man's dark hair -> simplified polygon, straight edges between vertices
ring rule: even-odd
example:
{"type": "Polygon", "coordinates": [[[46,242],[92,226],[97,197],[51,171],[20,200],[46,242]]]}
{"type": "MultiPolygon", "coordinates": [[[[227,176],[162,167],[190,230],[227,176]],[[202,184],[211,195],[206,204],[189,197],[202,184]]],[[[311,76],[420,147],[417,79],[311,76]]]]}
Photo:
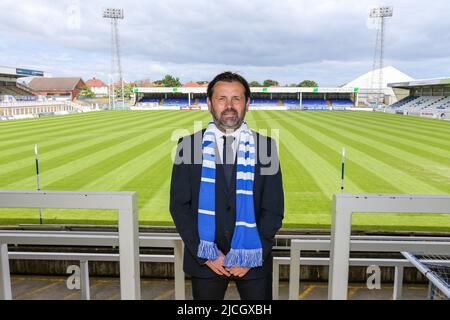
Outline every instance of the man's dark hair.
{"type": "Polygon", "coordinates": [[[245,92],[245,97],[246,103],[250,98],[251,94],[249,85],[245,78],[244,78],[239,74],[228,71],[217,75],[208,85],[207,90],[207,96],[211,101],[213,96],[214,88],[215,84],[220,81],[231,82],[238,82],[242,84],[244,88],[245,92]]]}

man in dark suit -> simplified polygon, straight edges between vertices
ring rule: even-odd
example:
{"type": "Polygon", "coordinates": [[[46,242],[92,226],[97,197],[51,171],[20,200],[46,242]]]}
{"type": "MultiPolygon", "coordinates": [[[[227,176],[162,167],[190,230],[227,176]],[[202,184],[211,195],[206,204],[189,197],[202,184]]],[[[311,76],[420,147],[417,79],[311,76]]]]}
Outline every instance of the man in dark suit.
{"type": "Polygon", "coordinates": [[[200,241],[198,224],[200,187],[202,178],[202,140],[206,129],[185,137],[179,140],[171,181],[170,202],[170,211],[177,229],[185,245],[184,256],[184,271],[192,277],[193,299],[223,299],[230,280],[235,280],[241,299],[268,300],[272,299],[272,257],[271,252],[275,235],[281,226],[284,215],[284,199],[281,170],[274,140],[251,130],[255,147],[255,157],[253,187],[254,218],[262,247],[262,262],[260,266],[254,267],[235,265],[225,267],[224,262],[225,257],[230,250],[234,233],[236,229],[236,154],[239,147],[240,131],[242,127],[246,127],[244,120],[250,104],[250,89],[246,80],[238,74],[227,72],[217,75],[209,84],[207,91],[207,103],[214,122],[208,128],[215,136],[216,171],[215,175],[215,241],[219,254],[214,260],[199,257],[199,245],[200,241]]]}

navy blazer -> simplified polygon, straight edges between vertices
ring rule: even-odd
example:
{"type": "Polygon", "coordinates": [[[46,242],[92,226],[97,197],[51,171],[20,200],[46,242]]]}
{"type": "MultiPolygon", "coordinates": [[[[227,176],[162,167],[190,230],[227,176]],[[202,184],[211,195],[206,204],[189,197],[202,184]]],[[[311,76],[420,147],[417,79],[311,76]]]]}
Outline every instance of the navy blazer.
{"type": "MultiPolygon", "coordinates": [[[[170,196],[170,211],[176,227],[185,245],[183,266],[184,272],[194,277],[207,278],[218,276],[209,267],[205,265],[206,259],[197,257],[199,239],[197,219],[198,211],[198,203],[202,166],[201,161],[202,157],[201,142],[206,128],[189,136],[184,137],[179,140],[172,173],[170,196]],[[184,163],[181,159],[189,159],[184,163]]],[[[275,141],[271,139],[253,131],[255,140],[257,160],[255,165],[254,188],[254,200],[255,218],[263,249],[263,266],[253,268],[241,279],[248,280],[264,277],[272,272],[272,257],[271,253],[276,232],[280,229],[284,215],[284,196],[282,182],[281,168],[279,164],[275,141]],[[258,152],[258,143],[267,144],[267,155],[271,157],[273,163],[279,167],[274,175],[261,175],[261,168],[267,167],[272,164],[263,159],[258,152]]],[[[236,160],[235,163],[230,188],[226,185],[224,173],[222,164],[216,164],[216,216],[215,242],[220,250],[226,255],[230,249],[236,220],[236,160]]]]}

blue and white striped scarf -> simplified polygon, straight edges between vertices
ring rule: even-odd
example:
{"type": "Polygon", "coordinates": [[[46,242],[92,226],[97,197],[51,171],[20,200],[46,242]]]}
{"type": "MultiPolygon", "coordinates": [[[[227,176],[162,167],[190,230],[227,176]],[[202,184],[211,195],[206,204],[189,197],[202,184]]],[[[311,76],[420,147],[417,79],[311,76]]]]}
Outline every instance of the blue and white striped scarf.
{"type": "MultiPolygon", "coordinates": [[[[236,203],[236,222],[230,250],[224,260],[224,265],[228,267],[255,267],[262,266],[262,246],[255,220],[253,197],[253,189],[255,165],[255,144],[252,132],[244,121],[240,134],[237,158],[236,203]]],[[[202,174],[200,186],[198,217],[198,228],[200,240],[198,251],[198,257],[213,260],[220,256],[215,241],[215,207],[216,147],[215,134],[213,130],[214,122],[211,121],[204,134],[202,144],[202,174]]]]}

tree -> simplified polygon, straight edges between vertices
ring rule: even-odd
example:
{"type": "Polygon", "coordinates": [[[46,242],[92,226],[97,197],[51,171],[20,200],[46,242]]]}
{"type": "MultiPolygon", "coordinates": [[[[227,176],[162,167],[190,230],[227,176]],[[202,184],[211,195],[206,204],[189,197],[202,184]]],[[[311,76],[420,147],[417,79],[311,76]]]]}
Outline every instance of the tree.
{"type": "MultiPolygon", "coordinates": [[[[124,98],[130,98],[133,93],[133,88],[137,86],[135,83],[124,83],[124,98]]],[[[122,90],[121,86],[118,85],[114,87],[114,89],[115,97],[121,99],[122,95],[122,90]]]]}
{"type": "Polygon", "coordinates": [[[277,81],[269,79],[268,79],[264,81],[263,84],[264,87],[278,86],[280,84],[277,81]]]}
{"type": "Polygon", "coordinates": [[[179,80],[179,78],[176,78],[171,75],[166,75],[163,79],[155,81],[154,83],[159,86],[166,87],[181,87],[182,84],[181,83],[179,80]]]}
{"type": "Polygon", "coordinates": [[[312,80],[306,80],[302,81],[298,86],[301,87],[318,87],[318,83],[312,80]]]}
{"type": "Polygon", "coordinates": [[[257,81],[253,81],[249,83],[249,86],[252,87],[262,87],[262,85],[257,81]]]}
{"type": "Polygon", "coordinates": [[[94,96],[94,94],[86,84],[85,87],[84,85],[81,91],[80,90],[79,96],[83,98],[93,98],[94,96]]]}

